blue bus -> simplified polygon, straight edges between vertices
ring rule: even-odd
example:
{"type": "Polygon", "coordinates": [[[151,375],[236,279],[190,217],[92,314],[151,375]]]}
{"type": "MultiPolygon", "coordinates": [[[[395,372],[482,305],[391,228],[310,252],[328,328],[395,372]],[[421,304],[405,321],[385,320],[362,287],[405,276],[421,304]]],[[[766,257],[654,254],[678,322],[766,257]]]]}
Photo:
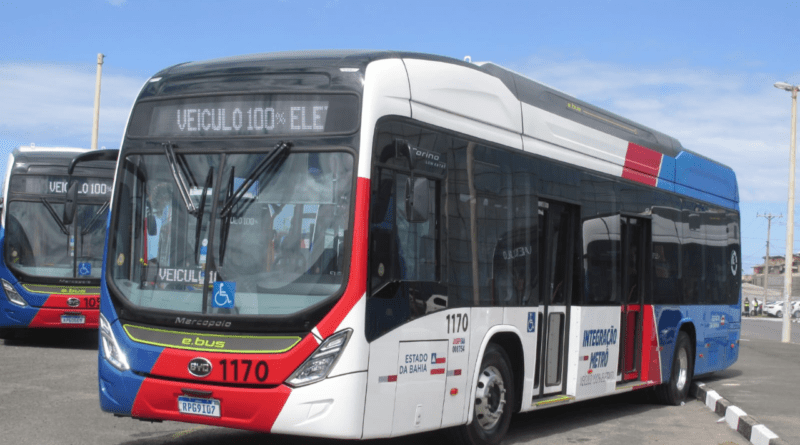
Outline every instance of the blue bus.
{"type": "Polygon", "coordinates": [[[9,157],[3,190],[4,205],[0,219],[0,280],[3,294],[0,300],[0,338],[11,338],[21,330],[37,328],[98,328],[100,278],[116,154],[116,150],[92,151],[76,148],[22,146],[13,150],[9,157]],[[76,197],[71,213],[64,215],[70,185],[76,197]]]}

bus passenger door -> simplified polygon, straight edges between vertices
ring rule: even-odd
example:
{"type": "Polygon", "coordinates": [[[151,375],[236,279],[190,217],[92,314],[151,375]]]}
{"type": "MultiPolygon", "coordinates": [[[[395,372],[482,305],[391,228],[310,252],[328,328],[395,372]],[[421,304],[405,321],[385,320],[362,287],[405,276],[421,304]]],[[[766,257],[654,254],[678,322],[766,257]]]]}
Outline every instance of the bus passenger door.
{"type": "Polygon", "coordinates": [[[538,230],[539,246],[540,306],[538,312],[537,353],[534,378],[534,398],[552,394],[558,394],[564,391],[564,372],[566,368],[567,348],[568,311],[571,303],[575,227],[576,207],[553,201],[539,200],[538,230]]]}
{"type": "Polygon", "coordinates": [[[645,219],[621,216],[622,265],[621,269],[622,299],[620,329],[619,377],[623,381],[638,380],[640,373],[643,320],[643,306],[644,296],[647,289],[650,251],[650,221],[645,219]]]}
{"type": "Polygon", "coordinates": [[[374,427],[365,425],[366,435],[385,435],[391,425],[391,437],[440,428],[444,412],[456,412],[451,406],[458,400],[463,407],[467,373],[450,376],[447,372],[451,366],[466,370],[467,354],[449,354],[454,337],[463,337],[459,344],[466,344],[466,326],[456,334],[443,331],[446,314],[430,315],[448,308],[446,288],[442,284],[439,264],[438,203],[439,182],[435,179],[397,168],[375,168],[373,175],[373,188],[370,225],[370,296],[367,302],[366,336],[370,344],[370,382],[377,382],[376,387],[368,389],[368,405],[384,409],[368,413],[365,418],[382,425],[374,427]],[[445,395],[446,388],[456,387],[461,396],[445,395]],[[412,327],[396,329],[400,326],[412,323],[412,327]]]}

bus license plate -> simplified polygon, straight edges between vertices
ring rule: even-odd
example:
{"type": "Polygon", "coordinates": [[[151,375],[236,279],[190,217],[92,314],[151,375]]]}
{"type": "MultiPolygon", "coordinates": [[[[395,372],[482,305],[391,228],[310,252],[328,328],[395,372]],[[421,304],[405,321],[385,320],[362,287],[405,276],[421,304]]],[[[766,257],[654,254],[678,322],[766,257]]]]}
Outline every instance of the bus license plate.
{"type": "Polygon", "coordinates": [[[178,397],[178,409],[180,413],[185,414],[198,415],[212,417],[220,417],[220,401],[215,399],[194,398],[184,397],[178,397]]]}
{"type": "Polygon", "coordinates": [[[85,316],[83,315],[65,314],[61,316],[61,324],[85,324],[85,316]]]}

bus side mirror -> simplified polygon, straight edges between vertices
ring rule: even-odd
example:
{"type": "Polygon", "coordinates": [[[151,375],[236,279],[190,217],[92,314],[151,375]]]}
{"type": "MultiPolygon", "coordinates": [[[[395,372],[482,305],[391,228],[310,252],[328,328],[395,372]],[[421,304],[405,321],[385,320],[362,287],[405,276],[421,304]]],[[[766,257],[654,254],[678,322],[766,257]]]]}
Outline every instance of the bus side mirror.
{"type": "Polygon", "coordinates": [[[428,220],[430,205],[430,194],[429,179],[420,177],[414,178],[408,177],[406,187],[406,220],[413,223],[420,223],[428,220]]]}
{"type": "Polygon", "coordinates": [[[64,225],[68,225],[73,222],[76,209],[77,198],[78,192],[78,186],[77,182],[70,183],[65,199],[64,212],[62,220],[64,225]]]}

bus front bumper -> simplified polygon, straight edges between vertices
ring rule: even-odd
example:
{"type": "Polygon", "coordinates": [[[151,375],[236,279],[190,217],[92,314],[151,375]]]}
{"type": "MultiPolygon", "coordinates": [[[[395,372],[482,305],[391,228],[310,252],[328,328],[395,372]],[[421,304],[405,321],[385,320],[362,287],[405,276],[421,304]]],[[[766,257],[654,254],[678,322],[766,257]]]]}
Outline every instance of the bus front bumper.
{"type": "Polygon", "coordinates": [[[40,308],[29,306],[21,307],[6,303],[0,305],[0,327],[27,328],[60,328],[97,329],[99,312],[95,309],[78,309],[74,310],[68,309],[40,308]]]}
{"type": "Polygon", "coordinates": [[[367,372],[354,373],[327,379],[317,383],[298,388],[292,388],[284,384],[265,388],[224,386],[183,381],[167,380],[115,369],[101,357],[99,367],[100,404],[104,411],[144,420],[169,420],[271,433],[346,439],[359,439],[362,435],[366,381],[367,372]],[[219,403],[219,417],[181,413],[179,409],[179,398],[199,398],[219,403]]]}

